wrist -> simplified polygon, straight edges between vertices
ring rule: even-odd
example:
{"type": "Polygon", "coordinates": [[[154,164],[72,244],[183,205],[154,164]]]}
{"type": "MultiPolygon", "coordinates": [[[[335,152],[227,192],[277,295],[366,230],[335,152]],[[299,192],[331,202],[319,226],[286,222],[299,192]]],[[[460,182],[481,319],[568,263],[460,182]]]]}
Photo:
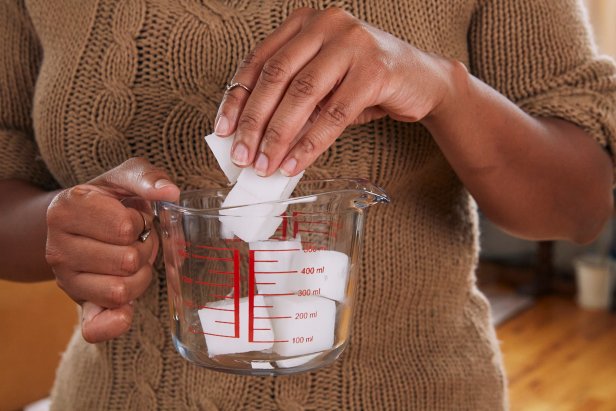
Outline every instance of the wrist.
{"type": "Polygon", "coordinates": [[[445,121],[450,121],[454,117],[456,112],[459,108],[464,106],[465,96],[469,95],[471,77],[465,65],[457,60],[437,57],[439,61],[437,63],[441,68],[441,84],[443,84],[442,90],[439,97],[430,111],[421,121],[423,125],[429,128],[439,124],[445,121]]]}

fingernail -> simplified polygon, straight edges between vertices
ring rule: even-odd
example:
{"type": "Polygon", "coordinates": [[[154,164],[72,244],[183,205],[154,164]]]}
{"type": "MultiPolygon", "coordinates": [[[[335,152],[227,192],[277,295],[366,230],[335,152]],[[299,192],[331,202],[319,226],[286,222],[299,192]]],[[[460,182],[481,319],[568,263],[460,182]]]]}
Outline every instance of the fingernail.
{"type": "Polygon", "coordinates": [[[215,134],[219,135],[220,136],[226,136],[229,132],[229,122],[225,115],[221,113],[215,125],[215,134]]]}
{"type": "Polygon", "coordinates": [[[288,177],[289,176],[294,172],[296,167],[297,167],[297,160],[294,158],[288,158],[283,164],[280,169],[280,172],[284,175],[288,177]]]}
{"type": "Polygon", "coordinates": [[[261,176],[265,176],[267,171],[269,160],[268,162],[268,157],[263,153],[259,153],[259,154],[255,163],[254,166],[257,175],[261,176]]]}
{"type": "Polygon", "coordinates": [[[154,187],[156,189],[161,189],[168,186],[172,185],[174,184],[170,181],[166,179],[160,179],[155,182],[154,187]]]}
{"type": "Polygon", "coordinates": [[[237,143],[233,151],[232,158],[233,161],[238,165],[247,165],[248,163],[248,150],[246,146],[242,143],[237,143]]]}

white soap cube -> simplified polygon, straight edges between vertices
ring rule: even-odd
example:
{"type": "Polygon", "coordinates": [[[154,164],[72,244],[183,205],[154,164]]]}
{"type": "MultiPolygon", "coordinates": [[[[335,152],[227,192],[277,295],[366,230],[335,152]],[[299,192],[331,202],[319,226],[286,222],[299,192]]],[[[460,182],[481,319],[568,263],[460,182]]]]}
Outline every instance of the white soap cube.
{"type": "Polygon", "coordinates": [[[335,302],[325,298],[313,296],[280,296],[278,297],[265,297],[266,304],[270,306],[269,311],[271,317],[282,317],[271,321],[276,341],[273,347],[274,352],[284,356],[294,356],[322,351],[331,348],[334,343],[336,308],[335,302]]]}
{"type": "Polygon", "coordinates": [[[269,203],[255,204],[264,201],[244,190],[238,183],[232,188],[223,202],[222,207],[230,207],[239,206],[234,208],[220,210],[221,232],[227,239],[230,233],[232,233],[244,241],[248,242],[255,241],[266,240],[272,236],[280,225],[282,221],[282,217],[276,217],[279,206],[269,203]]]}
{"type": "Polygon", "coordinates": [[[279,241],[275,240],[252,242],[249,245],[250,250],[254,250],[254,269],[256,286],[259,294],[282,293],[295,292],[297,289],[297,270],[291,265],[295,255],[302,250],[301,240],[297,237],[296,239],[287,241],[279,241]]]}
{"type": "Polygon", "coordinates": [[[213,153],[221,169],[231,184],[235,183],[242,169],[234,164],[231,159],[231,151],[234,139],[234,134],[227,137],[220,137],[213,133],[205,137],[205,140],[213,153]]]}
{"type": "Polygon", "coordinates": [[[243,168],[237,179],[237,185],[258,198],[262,201],[272,201],[285,200],[289,198],[304,173],[303,171],[294,177],[285,177],[279,170],[270,176],[265,178],[258,176],[253,167],[243,168]]]}
{"type": "MultiPolygon", "coordinates": [[[[208,303],[206,308],[202,308],[198,312],[205,338],[209,356],[257,351],[269,349],[273,346],[274,335],[272,329],[272,325],[270,319],[254,318],[254,341],[268,341],[266,342],[249,342],[249,307],[248,298],[240,298],[239,303],[239,336],[235,336],[235,312],[234,300],[230,299],[208,303]]],[[[255,308],[255,316],[262,317],[270,317],[267,308],[255,308]]],[[[263,296],[254,296],[254,306],[266,306],[263,296]]]]}
{"type": "Polygon", "coordinates": [[[221,215],[238,216],[276,216],[277,206],[268,202],[246,190],[238,183],[231,189],[222,203],[220,213],[221,215]]]}
{"type": "Polygon", "coordinates": [[[320,355],[320,353],[316,353],[314,354],[310,354],[299,357],[275,361],[278,368],[290,368],[300,366],[311,361],[313,359],[320,355]]]}
{"type": "Polygon", "coordinates": [[[318,251],[294,253],[291,265],[297,272],[297,278],[293,285],[296,290],[307,289],[318,290],[318,295],[342,302],[345,298],[349,267],[349,259],[347,255],[340,252],[328,250],[320,250],[318,251]]]}
{"type": "Polygon", "coordinates": [[[251,368],[254,369],[274,369],[274,367],[269,362],[257,361],[252,361],[251,364],[251,368]]]}
{"type": "MultiPolygon", "coordinates": [[[[282,217],[250,217],[246,216],[242,217],[223,216],[219,217],[221,223],[221,233],[228,235],[231,233],[238,237],[245,242],[249,242],[266,240],[272,236],[273,236],[282,221],[282,217]]],[[[232,237],[222,237],[225,238],[234,238],[232,237]]]]}

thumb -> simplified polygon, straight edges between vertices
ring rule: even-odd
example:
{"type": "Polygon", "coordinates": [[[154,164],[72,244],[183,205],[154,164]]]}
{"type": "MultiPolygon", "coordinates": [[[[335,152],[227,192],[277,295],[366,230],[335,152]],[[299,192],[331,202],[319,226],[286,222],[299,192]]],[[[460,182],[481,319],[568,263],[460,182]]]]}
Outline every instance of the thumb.
{"type": "Polygon", "coordinates": [[[103,186],[114,194],[119,197],[132,196],[137,196],[148,201],[178,201],[180,190],[170,179],[164,170],[156,167],[143,158],[131,158],[115,168],[94,179],[90,183],[96,185],[103,186]]]}

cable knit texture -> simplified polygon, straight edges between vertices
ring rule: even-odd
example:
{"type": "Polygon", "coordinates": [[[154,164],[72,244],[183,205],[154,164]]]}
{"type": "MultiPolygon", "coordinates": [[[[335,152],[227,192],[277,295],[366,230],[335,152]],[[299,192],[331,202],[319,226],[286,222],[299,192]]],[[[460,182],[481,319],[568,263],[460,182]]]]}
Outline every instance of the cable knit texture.
{"type": "MultiPolygon", "coordinates": [[[[89,180],[133,156],[142,156],[164,169],[184,189],[224,185],[225,179],[201,137],[210,132],[225,83],[231,78],[242,57],[299,6],[339,7],[419,47],[464,62],[473,73],[534,115],[560,117],[580,125],[611,152],[616,152],[615,77],[612,62],[596,56],[579,3],[574,0],[257,0],[27,0],[0,0],[0,178],[21,178],[46,187],[66,187],[89,180]]],[[[362,176],[387,189],[394,203],[368,212],[351,341],[344,355],[330,367],[315,372],[285,377],[248,377],[218,373],[193,366],[175,354],[171,341],[164,277],[160,266],[149,289],[136,303],[134,323],[128,334],[107,343],[89,345],[76,331],[63,357],[53,392],[53,410],[364,410],[493,411],[506,409],[505,379],[487,302],[475,287],[474,271],[478,252],[477,213],[473,202],[423,126],[385,119],[349,128],[307,172],[307,178],[362,176]]]]}

